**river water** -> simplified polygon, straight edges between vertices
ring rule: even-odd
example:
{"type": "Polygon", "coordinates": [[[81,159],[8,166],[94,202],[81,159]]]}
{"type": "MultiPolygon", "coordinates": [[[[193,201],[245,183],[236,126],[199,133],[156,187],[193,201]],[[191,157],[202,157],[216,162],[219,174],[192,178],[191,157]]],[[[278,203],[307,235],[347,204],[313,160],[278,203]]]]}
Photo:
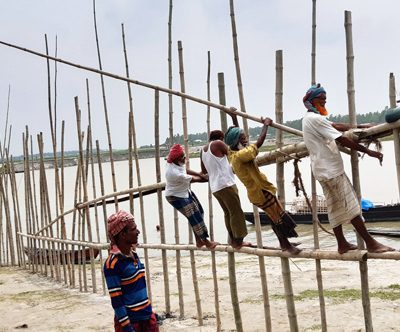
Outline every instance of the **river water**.
{"type": "MultiPolygon", "coordinates": [[[[377,160],[366,156],[359,161],[362,196],[370,201],[389,204],[399,202],[399,191],[397,184],[393,145],[393,141],[383,142],[384,161],[382,167],[377,160]]],[[[160,234],[155,227],[160,224],[157,195],[144,196],[145,223],[148,243],[160,243],[160,234]]],[[[76,167],[67,167],[65,171],[65,212],[73,207],[76,167]]],[[[216,241],[226,243],[226,231],[223,219],[223,213],[217,201],[213,197],[214,232],[216,241]]],[[[155,162],[154,158],[140,160],[142,185],[148,185],[156,183],[155,162]]],[[[115,169],[118,191],[127,189],[129,185],[129,168],[128,161],[120,161],[115,163],[115,169]]],[[[175,243],[173,215],[173,209],[163,197],[164,217],[167,243],[175,243]]],[[[198,197],[204,208],[206,223],[209,224],[208,193],[208,185],[204,183],[194,183],[192,189],[198,197]]],[[[290,162],[285,164],[285,193],[287,202],[291,202],[295,197],[295,191],[292,184],[293,176],[293,164],[290,162]]],[[[301,242],[304,249],[313,247],[312,226],[304,225],[299,225],[297,229],[299,237],[296,241],[301,242]]],[[[299,165],[307,192],[311,194],[309,158],[304,158],[299,165]]],[[[279,246],[270,226],[262,226],[262,232],[264,245],[271,246],[279,246]]],[[[335,249],[335,242],[334,237],[319,231],[321,249],[335,249]]],[[[112,193],[112,187],[110,163],[103,163],[103,172],[105,179],[105,193],[112,193]]],[[[179,216],[180,243],[188,243],[188,224],[185,218],[179,216]]],[[[238,179],[237,183],[239,190],[243,211],[252,211],[252,207],[247,198],[245,189],[238,179]]],[[[54,208],[54,170],[49,168],[46,172],[50,199],[54,208]]],[[[24,185],[23,174],[17,174],[17,180],[19,189],[22,221],[25,219],[23,191],[24,185]]],[[[104,220],[101,207],[98,209],[100,241],[105,241],[105,233],[104,220]]],[[[261,167],[261,169],[274,184],[275,182],[275,165],[261,167]]],[[[399,229],[398,223],[373,223],[366,226],[376,228],[386,228],[399,229]]],[[[382,242],[400,249],[400,239],[377,237],[382,242]]],[[[140,218],[139,199],[135,199],[135,216],[138,227],[142,229],[142,222],[140,218]]],[[[248,241],[256,242],[254,225],[248,224],[248,241]]],[[[95,181],[97,196],[101,196],[97,164],[95,164],[95,181]]],[[[200,171],[200,162],[199,158],[190,159],[190,167],[194,170],[200,171]]],[[[350,157],[343,154],[346,171],[351,180],[350,157]]],[[[349,240],[355,241],[355,234],[349,225],[344,229],[349,240]]],[[[66,218],[68,238],[71,238],[72,222],[72,215],[66,218]]],[[[91,176],[89,172],[89,180],[88,184],[89,198],[93,198],[91,176]]],[[[129,210],[129,202],[122,202],[118,208],[129,210]]],[[[107,205],[107,214],[114,213],[114,205],[107,205]]],[[[91,216],[92,224],[95,224],[94,209],[91,209],[91,216]]],[[[317,194],[323,193],[321,187],[317,183],[317,194]]],[[[161,169],[164,170],[165,160],[161,159],[161,169]]],[[[97,233],[93,230],[93,240],[97,240],[97,233]]],[[[39,173],[35,171],[36,183],[39,177],[39,173]]],[[[163,173],[161,181],[165,181],[163,173]]]]}

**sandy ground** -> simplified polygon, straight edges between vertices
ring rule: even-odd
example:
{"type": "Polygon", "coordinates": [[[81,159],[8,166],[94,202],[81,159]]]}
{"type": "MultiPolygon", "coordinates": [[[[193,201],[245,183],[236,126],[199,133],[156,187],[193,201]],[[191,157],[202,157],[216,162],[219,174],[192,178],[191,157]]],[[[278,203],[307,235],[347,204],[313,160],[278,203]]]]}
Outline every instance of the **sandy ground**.
{"type": "MultiPolygon", "coordinates": [[[[28,327],[21,330],[36,331],[112,331],[113,312],[108,297],[101,294],[83,293],[56,283],[47,278],[19,268],[0,267],[0,331],[13,331],[24,324],[28,327]]],[[[328,331],[365,331],[362,303],[357,292],[360,288],[359,262],[322,261],[323,284],[326,294],[325,300],[328,331]]],[[[202,315],[204,319],[202,327],[198,327],[196,303],[193,288],[193,279],[189,255],[182,256],[182,271],[184,302],[184,319],[166,319],[161,327],[161,331],[180,331],[201,332],[216,331],[216,320],[214,298],[215,294],[210,262],[210,252],[195,252],[198,284],[200,292],[202,315]]],[[[368,265],[372,316],[375,331],[400,331],[400,261],[369,260],[368,265]]],[[[236,254],[236,262],[237,286],[244,331],[265,331],[264,310],[257,257],[236,254]]],[[[291,274],[294,296],[301,296],[295,302],[299,331],[321,331],[319,305],[314,260],[300,259],[290,259],[291,274]]],[[[281,259],[265,257],[273,331],[290,331],[289,326],[281,270],[281,259]]],[[[222,323],[222,331],[235,331],[235,326],[230,296],[226,253],[216,253],[219,303],[222,323]]],[[[162,266],[160,257],[152,257],[150,267],[154,311],[162,314],[165,309],[164,282],[162,275],[162,266]]],[[[169,284],[172,313],[178,318],[179,312],[175,257],[169,254],[168,261],[169,284]]]]}

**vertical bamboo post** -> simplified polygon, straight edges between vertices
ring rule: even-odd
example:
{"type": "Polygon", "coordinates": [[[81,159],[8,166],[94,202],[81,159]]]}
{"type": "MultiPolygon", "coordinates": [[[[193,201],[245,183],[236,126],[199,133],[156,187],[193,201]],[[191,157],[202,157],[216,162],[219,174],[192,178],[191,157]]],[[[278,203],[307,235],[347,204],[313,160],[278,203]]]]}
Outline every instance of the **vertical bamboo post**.
{"type": "MultiPolygon", "coordinates": [[[[81,130],[81,116],[79,106],[78,97],[74,97],[77,122],[77,132],[79,139],[79,151],[80,161],[82,172],[83,198],[85,202],[88,201],[87,180],[85,170],[83,150],[81,135],[80,136],[81,130]]],[[[92,281],[93,292],[96,293],[97,289],[96,284],[96,278],[95,269],[93,247],[89,248],[91,265],[92,281]]],[[[88,234],[88,238],[89,242],[93,241],[92,235],[90,215],[89,207],[86,207],[84,216],[86,220],[88,234]]],[[[83,255],[83,262],[87,261],[85,255],[83,255]]],[[[85,229],[82,227],[82,231],[85,229]]]]}
{"type": "MultiPolygon", "coordinates": [[[[244,98],[242,82],[240,67],[239,58],[239,54],[237,38],[237,34],[235,18],[234,7],[234,1],[230,0],[230,12],[232,32],[233,44],[234,58],[236,71],[238,90],[239,94],[240,106],[242,112],[246,113],[245,103],[244,98]]],[[[248,136],[248,126],[247,119],[243,118],[243,126],[244,130],[248,136]]]]}
{"type": "MultiPolygon", "coordinates": [[[[226,105],[225,90],[224,74],[225,73],[222,72],[218,73],[218,83],[219,99],[219,103],[222,105],[226,105]]],[[[220,112],[221,129],[224,133],[226,132],[228,127],[227,124],[227,115],[225,112],[221,111],[220,112]]]]}
{"type": "MultiPolygon", "coordinates": [[[[321,326],[321,332],[327,332],[327,324],[325,304],[322,274],[321,260],[317,259],[315,260],[316,268],[316,275],[319,297],[320,308],[321,326]]],[[[312,199],[312,212],[313,228],[314,248],[319,250],[318,224],[318,220],[316,184],[316,180],[310,168],[311,175],[312,199]]],[[[316,0],[312,0],[312,36],[311,59],[311,83],[313,86],[316,82],[316,0]]]]}
{"type": "Polygon", "coordinates": [[[14,245],[14,241],[12,232],[11,217],[9,204],[8,197],[8,189],[5,185],[3,176],[0,176],[0,193],[3,198],[4,208],[6,220],[6,236],[8,240],[9,251],[11,263],[12,266],[16,265],[15,256],[14,245]]]}
{"type": "MultiPolygon", "coordinates": [[[[99,171],[100,185],[100,191],[102,196],[106,195],[105,194],[104,179],[102,167],[102,163],[100,149],[99,142],[100,141],[96,140],[96,148],[97,162],[99,171]]],[[[102,199],[102,207],[103,213],[104,225],[107,241],[109,241],[107,227],[107,212],[106,201],[102,199]]]]}
{"type": "MultiPolygon", "coordinates": [[[[400,132],[399,128],[394,128],[393,131],[394,148],[397,178],[399,192],[400,194],[400,132]]],[[[393,73],[390,73],[389,82],[389,92],[390,106],[391,108],[395,108],[397,106],[396,101],[396,92],[395,77],[393,73]]]]}
{"type": "MultiPolygon", "coordinates": [[[[169,5],[168,33],[168,86],[171,91],[173,86],[172,57],[172,20],[173,4],[173,0],[169,0],[169,5]]],[[[181,268],[181,253],[178,249],[175,253],[176,261],[176,269],[178,292],[179,311],[179,315],[180,319],[184,319],[184,307],[183,288],[181,268]]],[[[173,96],[169,92],[168,96],[169,118],[169,146],[171,147],[174,143],[173,118],[173,96]]],[[[180,240],[179,229],[179,222],[178,211],[173,207],[174,228],[175,240],[175,244],[179,244],[180,240]]]]}
{"type": "MultiPolygon", "coordinates": [[[[202,313],[201,300],[199,292],[195,258],[194,252],[191,249],[190,253],[190,257],[192,273],[193,283],[194,288],[199,326],[203,326],[203,317],[202,313]]],[[[182,106],[182,120],[183,124],[184,144],[185,152],[187,157],[186,160],[186,167],[190,168],[189,148],[188,139],[187,115],[186,102],[186,98],[181,98],[182,106]]],[[[183,51],[182,42],[178,41],[179,67],[180,80],[181,90],[182,93],[185,93],[184,64],[183,61],[183,51]]],[[[189,243],[193,243],[193,238],[192,229],[188,223],[189,243]]]]}
{"type": "Polygon", "coordinates": [[[293,288],[292,290],[291,275],[289,263],[288,258],[281,258],[281,263],[282,273],[285,291],[285,295],[288,314],[290,329],[291,332],[295,332],[299,331],[296,312],[294,303],[293,288]]]}
{"type": "MultiPolygon", "coordinates": [[[[136,174],[138,187],[142,185],[140,168],[136,136],[135,121],[133,111],[133,105],[131,87],[131,83],[127,82],[131,124],[131,138],[133,146],[133,156],[135,160],[136,174]]],[[[143,243],[147,243],[147,233],[145,221],[144,206],[144,202],[142,192],[139,192],[139,199],[141,222],[141,227],[142,225],[141,234],[143,239],[143,243]]],[[[151,280],[150,264],[149,260],[148,249],[144,248],[144,252],[146,271],[147,286],[148,296],[150,300],[152,299],[151,280]]],[[[129,79],[129,69],[128,60],[125,42],[125,35],[123,26],[122,24],[123,39],[123,43],[125,59],[126,75],[129,79]]],[[[133,205],[132,210],[133,212],[133,205]]]]}
{"type": "MultiPolygon", "coordinates": [[[[155,151],[156,173],[156,177],[157,183],[161,182],[160,159],[159,129],[159,91],[155,89],[155,110],[154,117],[155,139],[155,151]]],[[[167,252],[164,248],[162,251],[163,272],[164,278],[164,286],[165,300],[166,312],[171,313],[170,302],[169,280],[168,263],[167,252]]],[[[159,217],[161,237],[161,243],[166,243],[165,234],[165,229],[163,208],[162,199],[162,193],[160,189],[158,189],[157,192],[158,203],[159,217]]]]}
{"type": "MultiPolygon", "coordinates": [[[[115,169],[113,155],[111,136],[109,122],[107,105],[104,80],[104,76],[100,74],[102,91],[104,112],[106,125],[108,143],[110,160],[112,180],[113,186],[113,191],[116,192],[117,190],[115,174],[115,169]]],[[[102,70],[102,64],[100,51],[98,33],[97,29],[96,8],[96,0],[93,0],[93,14],[95,34],[97,50],[98,59],[99,65],[99,69],[102,70]]],[[[118,211],[118,200],[115,196],[115,210],[118,211]]]]}
{"type": "MultiPolygon", "coordinates": [[[[356,126],[355,94],[354,81],[354,59],[352,35],[352,26],[351,11],[345,11],[345,22],[346,44],[347,74],[347,92],[348,96],[349,118],[351,125],[356,126]]],[[[359,262],[360,275],[362,291],[362,299],[366,332],[373,332],[373,326],[369,294],[368,267],[367,262],[359,262]]],[[[357,151],[351,151],[351,157],[353,185],[360,201],[361,198],[361,192],[358,162],[358,156],[357,151]]],[[[365,248],[364,244],[359,235],[357,234],[358,245],[361,249],[365,248]]]]}
{"type": "MultiPolygon", "coordinates": [[[[217,272],[216,263],[216,255],[215,251],[211,251],[212,267],[213,280],[214,292],[214,300],[216,320],[216,329],[218,332],[221,331],[221,319],[219,303],[219,293],[217,272]]],[[[214,241],[214,235],[213,212],[212,193],[209,183],[208,186],[208,192],[209,214],[209,227],[210,237],[211,241],[214,241]]],[[[207,100],[209,101],[211,100],[211,96],[210,89],[211,91],[210,83],[211,67],[211,63],[210,50],[207,54],[208,56],[207,81],[207,100]]],[[[209,137],[211,129],[210,122],[210,106],[207,106],[207,121],[206,119],[207,127],[207,137],[209,137]]]]}

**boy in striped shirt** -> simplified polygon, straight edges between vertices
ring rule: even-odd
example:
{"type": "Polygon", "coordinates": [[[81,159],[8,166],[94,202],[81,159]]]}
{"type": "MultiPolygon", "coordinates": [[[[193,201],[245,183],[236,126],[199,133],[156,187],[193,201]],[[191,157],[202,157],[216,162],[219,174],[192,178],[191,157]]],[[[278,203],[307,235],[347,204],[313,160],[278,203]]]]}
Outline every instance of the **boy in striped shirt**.
{"type": "Polygon", "coordinates": [[[124,211],[119,211],[108,218],[108,233],[111,243],[111,247],[109,255],[104,265],[104,274],[111,299],[111,303],[115,313],[114,325],[115,331],[135,332],[158,332],[157,320],[152,310],[151,302],[148,298],[145,276],[145,268],[134,250],[138,242],[138,236],[140,232],[137,228],[132,215],[124,211]]]}

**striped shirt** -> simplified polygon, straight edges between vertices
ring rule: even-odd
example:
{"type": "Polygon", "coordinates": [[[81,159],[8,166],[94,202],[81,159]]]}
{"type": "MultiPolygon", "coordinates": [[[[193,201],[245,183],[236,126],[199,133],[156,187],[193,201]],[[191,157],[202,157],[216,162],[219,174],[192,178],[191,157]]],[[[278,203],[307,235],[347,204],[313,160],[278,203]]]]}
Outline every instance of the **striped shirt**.
{"type": "Polygon", "coordinates": [[[113,309],[116,317],[120,323],[124,331],[134,331],[130,323],[149,319],[152,313],[152,308],[151,303],[148,297],[145,276],[145,268],[136,253],[132,250],[132,256],[127,256],[121,253],[117,247],[114,245],[104,265],[104,273],[113,309]]]}

